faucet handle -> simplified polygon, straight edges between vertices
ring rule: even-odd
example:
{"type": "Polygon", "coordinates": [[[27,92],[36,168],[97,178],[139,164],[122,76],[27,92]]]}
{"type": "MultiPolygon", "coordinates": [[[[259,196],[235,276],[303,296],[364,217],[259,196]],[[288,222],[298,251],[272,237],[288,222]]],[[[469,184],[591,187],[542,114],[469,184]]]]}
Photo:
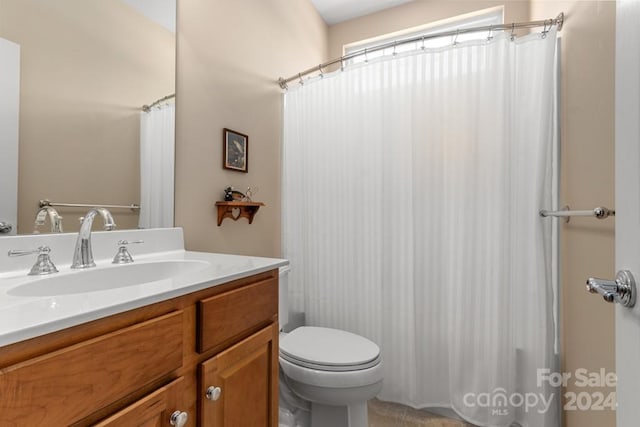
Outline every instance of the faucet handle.
{"type": "Polygon", "coordinates": [[[136,240],[132,241],[124,240],[119,240],[117,243],[118,246],[126,246],[130,244],[139,244],[144,243],[144,240],[136,240]]]}
{"type": "Polygon", "coordinates": [[[142,240],[129,241],[125,240],[120,240],[116,243],[119,246],[118,251],[114,258],[112,262],[114,264],[126,264],[131,263],[134,261],[132,257],[127,248],[128,245],[133,244],[140,244],[145,242],[142,240]]]}
{"type": "Polygon", "coordinates": [[[34,250],[8,250],[8,256],[10,257],[21,256],[38,253],[38,258],[28,274],[29,275],[45,275],[58,272],[58,271],[50,258],[50,254],[51,250],[49,246],[41,246],[34,250]]]}
{"type": "Polygon", "coordinates": [[[41,246],[36,249],[32,250],[9,250],[8,252],[8,256],[11,257],[21,256],[38,253],[38,254],[43,253],[50,253],[51,249],[47,246],[41,246]]]}

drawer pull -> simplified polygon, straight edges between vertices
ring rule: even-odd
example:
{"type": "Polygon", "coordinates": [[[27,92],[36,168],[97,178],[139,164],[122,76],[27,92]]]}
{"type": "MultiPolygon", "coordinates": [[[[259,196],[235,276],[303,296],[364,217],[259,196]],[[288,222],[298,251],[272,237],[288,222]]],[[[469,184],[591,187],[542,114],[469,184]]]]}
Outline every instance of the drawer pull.
{"type": "Polygon", "coordinates": [[[205,394],[207,399],[212,401],[216,401],[220,398],[222,391],[220,387],[209,386],[205,394]]]}
{"type": "Polygon", "coordinates": [[[173,412],[170,418],[170,424],[173,426],[180,427],[184,427],[186,424],[188,419],[188,415],[186,412],[182,412],[178,410],[178,411],[173,412]]]}

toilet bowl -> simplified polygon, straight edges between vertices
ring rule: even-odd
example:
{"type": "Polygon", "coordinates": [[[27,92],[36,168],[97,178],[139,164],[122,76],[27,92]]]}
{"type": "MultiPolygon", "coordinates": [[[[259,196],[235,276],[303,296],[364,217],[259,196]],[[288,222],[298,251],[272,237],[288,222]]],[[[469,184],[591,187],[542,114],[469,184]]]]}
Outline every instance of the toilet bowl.
{"type": "MultiPolygon", "coordinates": [[[[367,401],[377,395],[382,388],[383,374],[379,347],[371,341],[361,336],[342,330],[321,327],[301,326],[286,334],[281,332],[279,353],[281,400],[281,426],[310,427],[368,427],[367,401]]],[[[287,284],[286,270],[280,270],[280,314],[281,326],[286,325],[288,317],[286,300],[287,284]]]]}

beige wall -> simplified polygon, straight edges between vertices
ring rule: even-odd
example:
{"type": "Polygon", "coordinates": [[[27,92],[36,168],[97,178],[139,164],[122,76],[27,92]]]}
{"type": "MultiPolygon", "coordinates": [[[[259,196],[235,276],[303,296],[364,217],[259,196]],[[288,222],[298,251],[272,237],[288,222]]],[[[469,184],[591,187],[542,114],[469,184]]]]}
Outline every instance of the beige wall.
{"type": "MultiPolygon", "coordinates": [[[[19,148],[18,233],[32,233],[38,199],[48,198],[53,201],[75,203],[128,204],[139,202],[139,120],[140,106],[175,91],[175,38],[172,33],[147,19],[121,1],[89,0],[0,0],[0,36],[21,44],[21,80],[19,148]]],[[[65,232],[79,229],[78,217],[86,213],[86,209],[60,208],[65,232]]],[[[136,228],[138,216],[127,210],[113,210],[119,228],[136,228]]],[[[48,221],[41,231],[50,230],[48,221]]]]}
{"type": "MultiPolygon", "coordinates": [[[[532,19],[540,19],[555,16],[562,10],[566,15],[566,23],[562,30],[561,129],[561,202],[577,209],[587,209],[601,205],[614,208],[614,101],[615,1],[537,1],[532,2],[532,19]]],[[[614,306],[606,303],[598,296],[587,294],[584,284],[588,276],[611,278],[614,274],[614,219],[600,221],[592,218],[572,218],[569,224],[561,223],[561,297],[562,371],[573,373],[581,367],[596,373],[601,367],[615,373],[615,339],[614,306]]],[[[598,427],[615,425],[615,411],[565,411],[565,427],[598,427]]],[[[576,387],[575,381],[569,380],[567,392],[602,392],[606,395],[614,389],[607,388],[584,389],[576,387]]]]}
{"type": "Polygon", "coordinates": [[[343,46],[350,43],[417,26],[496,6],[504,6],[504,16],[505,22],[516,22],[528,20],[529,12],[529,6],[528,1],[507,1],[476,0],[468,1],[423,0],[412,2],[390,9],[334,25],[330,27],[329,36],[329,52],[332,59],[340,57],[343,53],[343,46]]]}
{"type": "Polygon", "coordinates": [[[282,96],[276,81],[279,76],[287,76],[326,59],[327,27],[309,1],[269,0],[238,0],[234,1],[180,0],[178,4],[178,44],[176,190],[176,225],[184,227],[187,248],[193,250],[272,256],[280,256],[280,175],[282,96]],[[255,216],[252,226],[243,218],[236,222],[226,219],[218,228],[214,203],[222,199],[223,188],[230,185],[243,192],[248,186],[259,188],[253,199],[266,203],[255,216]],[[222,129],[226,127],[249,135],[249,170],[246,174],[222,169],[222,129]]]}

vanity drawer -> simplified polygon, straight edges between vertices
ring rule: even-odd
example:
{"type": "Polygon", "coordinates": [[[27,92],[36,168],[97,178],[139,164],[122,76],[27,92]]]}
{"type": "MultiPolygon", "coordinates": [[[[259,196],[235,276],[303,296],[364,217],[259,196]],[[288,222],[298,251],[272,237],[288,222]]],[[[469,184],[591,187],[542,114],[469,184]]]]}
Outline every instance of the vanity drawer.
{"type": "Polygon", "coordinates": [[[198,306],[198,322],[197,351],[201,353],[225,344],[231,344],[234,338],[240,339],[266,325],[272,322],[277,314],[278,306],[278,277],[276,272],[270,277],[254,283],[199,301],[198,306]]]}
{"type": "Polygon", "coordinates": [[[177,311],[62,349],[0,370],[0,425],[69,425],[135,391],[144,385],[180,368],[182,364],[183,336],[183,311],[177,311]]]}
{"type": "MultiPolygon", "coordinates": [[[[92,427],[136,427],[157,426],[170,427],[171,414],[176,410],[180,413],[181,405],[181,396],[183,392],[183,378],[181,377],[169,384],[160,388],[115,414],[96,424],[92,427]]],[[[196,414],[191,414],[192,417],[196,414]]]]}

